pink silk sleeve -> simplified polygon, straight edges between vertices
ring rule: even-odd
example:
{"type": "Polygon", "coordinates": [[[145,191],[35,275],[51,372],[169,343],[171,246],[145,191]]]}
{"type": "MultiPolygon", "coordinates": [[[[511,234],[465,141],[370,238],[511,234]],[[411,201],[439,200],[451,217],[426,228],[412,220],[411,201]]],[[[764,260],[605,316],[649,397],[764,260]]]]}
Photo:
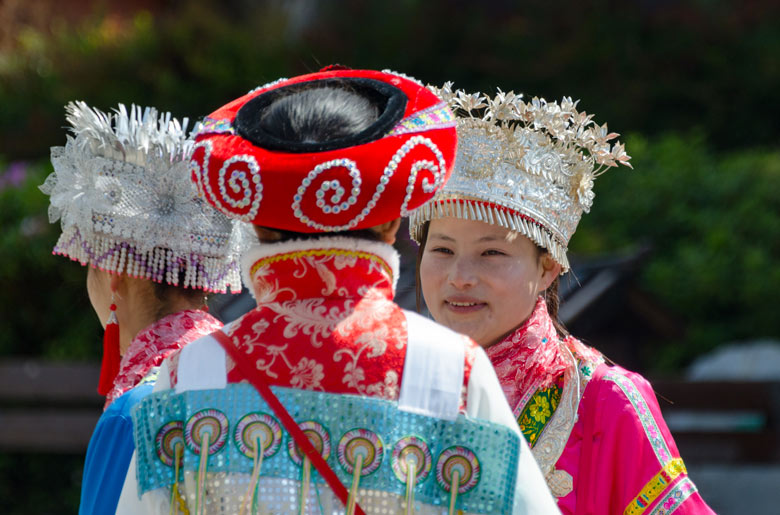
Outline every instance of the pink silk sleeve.
{"type": "Polygon", "coordinates": [[[576,514],[625,514],[629,515],[706,514],[714,513],[703,500],[688,475],[675,443],[661,415],[657,400],[649,383],[641,376],[616,366],[600,365],[587,387],[579,411],[583,421],[581,459],[577,481],[576,514]]]}

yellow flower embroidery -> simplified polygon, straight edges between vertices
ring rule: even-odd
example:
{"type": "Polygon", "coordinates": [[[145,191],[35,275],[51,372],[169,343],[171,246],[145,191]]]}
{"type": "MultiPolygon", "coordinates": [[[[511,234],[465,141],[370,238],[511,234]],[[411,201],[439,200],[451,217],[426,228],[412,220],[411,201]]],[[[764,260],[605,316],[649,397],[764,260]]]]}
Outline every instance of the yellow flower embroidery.
{"type": "Polygon", "coordinates": [[[546,397],[540,396],[535,396],[534,401],[530,407],[530,413],[533,418],[538,422],[542,422],[551,416],[550,406],[548,401],[546,397]]]}

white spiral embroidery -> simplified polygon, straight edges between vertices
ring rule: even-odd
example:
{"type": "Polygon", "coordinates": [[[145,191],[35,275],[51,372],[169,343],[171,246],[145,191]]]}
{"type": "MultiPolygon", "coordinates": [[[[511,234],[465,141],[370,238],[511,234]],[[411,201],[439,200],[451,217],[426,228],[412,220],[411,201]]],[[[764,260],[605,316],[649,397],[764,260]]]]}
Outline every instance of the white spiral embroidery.
{"type": "Polygon", "coordinates": [[[347,159],[337,159],[321,163],[311,170],[298,188],[293,199],[292,208],[295,216],[304,224],[321,231],[338,231],[351,230],[367,217],[376,205],[403,158],[413,149],[419,145],[424,145],[434,153],[438,163],[428,160],[419,160],[412,165],[404,199],[401,206],[401,216],[408,215],[407,208],[415,188],[416,180],[420,171],[427,170],[433,175],[433,181],[428,177],[423,178],[422,189],[425,193],[432,193],[443,184],[445,164],[443,155],[435,144],[429,138],[414,136],[405,142],[392,157],[385,168],[375,191],[364,208],[344,225],[326,225],[315,221],[301,211],[301,203],[304,195],[317,176],[329,169],[339,167],[346,168],[352,178],[351,194],[347,200],[342,201],[345,190],[340,181],[336,179],[324,182],[315,193],[317,199],[316,204],[325,215],[338,214],[351,208],[356,203],[361,190],[361,174],[354,161],[347,159]],[[325,197],[330,190],[333,194],[329,199],[325,197]]]}
{"type": "Polygon", "coordinates": [[[247,222],[252,222],[256,216],[260,206],[263,188],[260,176],[260,167],[254,157],[250,155],[242,154],[233,156],[224,162],[218,173],[218,185],[221,199],[234,209],[241,210],[249,206],[249,210],[245,215],[240,215],[234,211],[228,211],[241,220],[247,222]],[[236,166],[236,162],[245,164],[248,170],[243,170],[236,166]],[[238,199],[234,198],[239,195],[238,199]]]}

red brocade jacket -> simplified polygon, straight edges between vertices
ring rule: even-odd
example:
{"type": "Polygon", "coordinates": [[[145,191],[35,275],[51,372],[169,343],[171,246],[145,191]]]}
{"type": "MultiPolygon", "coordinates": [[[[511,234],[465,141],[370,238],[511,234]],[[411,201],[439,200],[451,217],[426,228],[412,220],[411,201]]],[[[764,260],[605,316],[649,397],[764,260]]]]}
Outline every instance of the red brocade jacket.
{"type": "MultiPolygon", "coordinates": [[[[245,258],[249,275],[245,280],[254,293],[258,307],[231,324],[227,333],[233,343],[253,361],[269,385],[342,394],[349,394],[398,400],[406,352],[407,332],[406,318],[400,307],[393,302],[394,290],[393,276],[397,276],[397,258],[380,258],[377,254],[363,251],[312,246],[303,242],[289,245],[293,250],[288,252],[273,250],[280,244],[261,246],[257,252],[245,258]],[[272,255],[262,256],[268,250],[272,255]]],[[[464,392],[461,396],[461,409],[465,409],[465,393],[477,347],[469,338],[461,337],[466,346],[464,369],[464,392]]],[[[228,356],[228,382],[239,382],[243,379],[228,356]]],[[[172,369],[172,385],[176,382],[175,365],[172,369]]]]}
{"type": "Polygon", "coordinates": [[[709,514],[713,512],[702,499],[687,472],[671,434],[663,418],[651,385],[641,376],[617,366],[608,366],[598,352],[572,337],[560,339],[549,316],[545,302],[540,297],[531,317],[512,334],[487,350],[521,430],[528,441],[563,514],[624,514],[628,515],[709,514]]]}

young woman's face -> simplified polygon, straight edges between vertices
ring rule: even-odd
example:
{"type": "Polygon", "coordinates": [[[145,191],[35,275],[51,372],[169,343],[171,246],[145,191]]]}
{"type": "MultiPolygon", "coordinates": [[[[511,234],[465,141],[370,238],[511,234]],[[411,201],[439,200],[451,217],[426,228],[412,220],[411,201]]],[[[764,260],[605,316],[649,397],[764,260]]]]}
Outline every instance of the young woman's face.
{"type": "Polygon", "coordinates": [[[525,321],[532,313],[538,295],[551,283],[540,258],[536,247],[528,238],[492,224],[449,217],[431,220],[426,244],[420,266],[421,285],[427,307],[436,321],[458,332],[468,335],[484,348],[495,344],[525,321]]]}

